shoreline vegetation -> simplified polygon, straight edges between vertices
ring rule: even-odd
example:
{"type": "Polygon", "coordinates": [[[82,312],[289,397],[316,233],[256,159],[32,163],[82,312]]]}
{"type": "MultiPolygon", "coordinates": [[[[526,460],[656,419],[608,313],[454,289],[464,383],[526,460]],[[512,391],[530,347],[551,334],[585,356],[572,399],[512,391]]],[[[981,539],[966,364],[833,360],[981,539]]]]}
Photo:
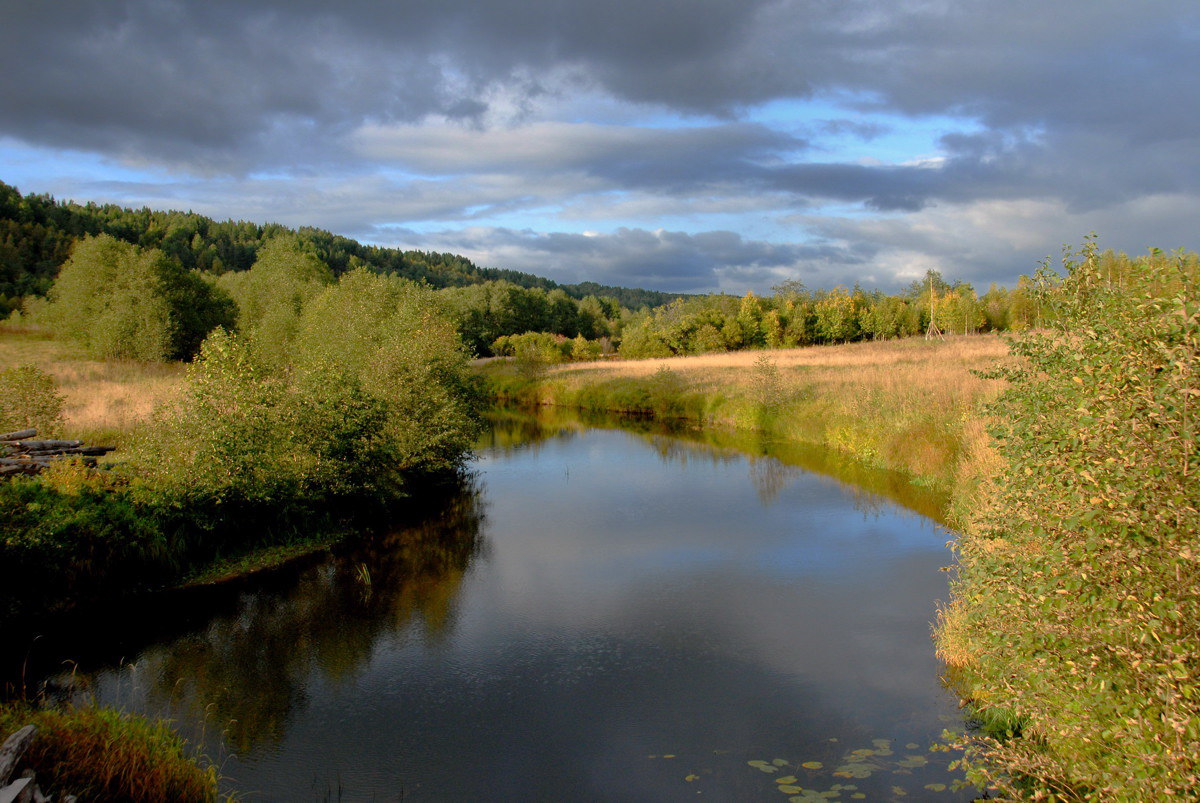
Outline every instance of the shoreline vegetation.
{"type": "Polygon", "coordinates": [[[479,367],[492,399],[500,403],[531,407],[552,406],[694,422],[702,426],[755,433],[830,450],[869,467],[902,473],[912,482],[948,493],[974,480],[964,472],[983,456],[985,433],[971,412],[998,392],[1000,382],[981,378],[971,372],[991,368],[1006,355],[1006,346],[998,335],[960,335],[928,341],[920,338],[789,349],[731,352],[684,357],[530,366],[519,359],[489,362],[479,367]]]}

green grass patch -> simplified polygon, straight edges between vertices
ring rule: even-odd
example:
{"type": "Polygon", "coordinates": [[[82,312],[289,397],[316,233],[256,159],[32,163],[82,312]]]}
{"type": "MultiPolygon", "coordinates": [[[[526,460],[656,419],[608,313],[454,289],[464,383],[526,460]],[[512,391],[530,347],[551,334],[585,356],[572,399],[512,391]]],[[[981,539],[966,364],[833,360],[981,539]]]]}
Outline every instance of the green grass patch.
{"type": "Polygon", "coordinates": [[[197,758],[167,724],[104,708],[84,705],[42,710],[23,703],[0,704],[0,740],[28,724],[36,725],[37,735],[18,766],[34,770],[44,792],[58,796],[72,794],[82,801],[184,802],[217,800],[217,770],[207,761],[197,758]]]}

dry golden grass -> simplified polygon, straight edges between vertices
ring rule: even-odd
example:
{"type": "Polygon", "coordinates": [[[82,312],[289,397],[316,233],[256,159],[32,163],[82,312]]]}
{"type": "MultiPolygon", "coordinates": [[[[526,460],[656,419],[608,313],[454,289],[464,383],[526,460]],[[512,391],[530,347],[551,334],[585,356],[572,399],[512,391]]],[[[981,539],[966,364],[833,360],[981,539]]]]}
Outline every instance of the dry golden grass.
{"type": "Polygon", "coordinates": [[[710,372],[747,371],[764,357],[777,365],[781,370],[825,368],[842,369],[854,368],[940,370],[950,367],[955,371],[989,365],[1006,354],[1006,346],[997,335],[972,335],[968,336],[951,336],[941,340],[909,339],[785,349],[713,353],[694,356],[621,361],[607,361],[569,364],[557,367],[554,373],[600,372],[614,376],[642,376],[654,373],[664,367],[681,374],[701,378],[710,372]]]}
{"type": "MultiPolygon", "coordinates": [[[[574,364],[557,367],[550,376],[567,381],[597,382],[621,377],[647,377],[666,367],[697,390],[750,389],[758,379],[757,364],[765,359],[777,366],[784,393],[806,390],[836,404],[841,411],[853,417],[868,417],[882,406],[895,413],[926,415],[936,411],[962,415],[996,390],[996,383],[973,376],[971,370],[991,367],[1007,356],[1007,346],[998,335],[975,335],[928,341],[922,338],[779,350],[732,352],[662,359],[574,364]]],[[[975,435],[984,437],[981,427],[975,435]]]]}
{"type": "Polygon", "coordinates": [[[0,366],[9,367],[32,365],[52,376],[65,400],[63,413],[66,434],[91,440],[102,439],[121,443],[149,418],[158,405],[175,397],[182,385],[184,368],[178,363],[163,364],[128,361],[101,361],[89,358],[78,345],[30,328],[0,327],[0,366]]]}
{"type": "Polygon", "coordinates": [[[778,435],[801,441],[824,444],[876,465],[896,468],[945,485],[964,488],[988,469],[987,434],[978,420],[980,404],[998,392],[999,382],[979,378],[971,371],[993,367],[1008,357],[1006,341],[995,335],[971,335],[928,341],[922,338],[793,349],[708,354],[690,357],[569,364],[550,369],[541,381],[543,401],[570,404],[596,388],[651,380],[665,368],[671,372],[684,392],[706,396],[705,417],[712,423],[740,428],[756,426],[754,411],[769,393],[779,413],[772,426],[778,435]]]}

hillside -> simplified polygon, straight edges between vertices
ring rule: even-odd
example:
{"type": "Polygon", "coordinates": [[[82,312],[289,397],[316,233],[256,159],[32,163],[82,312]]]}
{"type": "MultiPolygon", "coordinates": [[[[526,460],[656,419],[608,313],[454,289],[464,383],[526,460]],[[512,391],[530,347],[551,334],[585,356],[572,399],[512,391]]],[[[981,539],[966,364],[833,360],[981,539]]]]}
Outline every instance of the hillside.
{"type": "MultiPolygon", "coordinates": [[[[158,249],[185,268],[217,273],[249,270],[265,240],[293,230],[279,224],[228,220],[222,222],[191,212],[125,208],[116,205],[59,201],[48,195],[22,195],[16,187],[0,182],[0,318],[16,307],[21,296],[45,294],[77,238],[102,233],[139,246],[158,249]]],[[[419,281],[436,288],[471,285],[501,279],[526,288],[559,289],[579,300],[591,295],[615,299],[621,306],[631,309],[661,306],[681,295],[588,283],[569,285],[519,271],[479,267],[464,257],[449,253],[423,252],[368,245],[321,229],[304,227],[294,231],[305,246],[339,275],[358,266],[419,281]]]]}

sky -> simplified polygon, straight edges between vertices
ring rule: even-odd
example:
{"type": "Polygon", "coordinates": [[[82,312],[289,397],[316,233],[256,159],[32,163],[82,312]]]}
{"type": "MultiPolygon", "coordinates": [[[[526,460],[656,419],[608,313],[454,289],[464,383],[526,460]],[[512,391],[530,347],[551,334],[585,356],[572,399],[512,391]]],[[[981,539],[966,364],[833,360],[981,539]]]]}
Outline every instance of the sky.
{"type": "Polygon", "coordinates": [[[193,211],[214,217],[317,227],[384,246],[463,254],[482,266],[525,271],[567,283],[589,281],[673,292],[759,292],[790,279],[816,289],[846,284],[895,292],[933,268],[984,291],[992,281],[1007,286],[1094,230],[1101,245],[1134,254],[1200,246],[1200,3],[1195,0],[570,0],[54,0],[0,0],[0,181],[61,199],[193,211]]]}

